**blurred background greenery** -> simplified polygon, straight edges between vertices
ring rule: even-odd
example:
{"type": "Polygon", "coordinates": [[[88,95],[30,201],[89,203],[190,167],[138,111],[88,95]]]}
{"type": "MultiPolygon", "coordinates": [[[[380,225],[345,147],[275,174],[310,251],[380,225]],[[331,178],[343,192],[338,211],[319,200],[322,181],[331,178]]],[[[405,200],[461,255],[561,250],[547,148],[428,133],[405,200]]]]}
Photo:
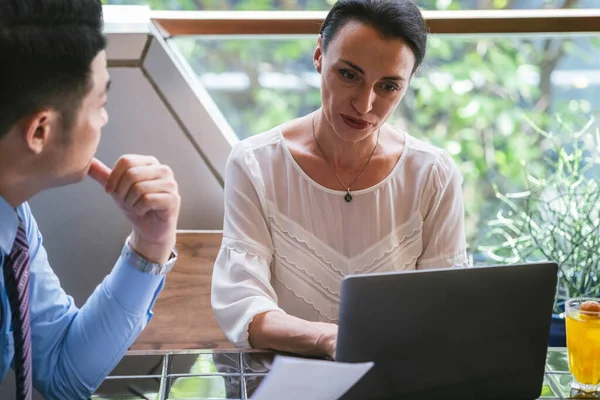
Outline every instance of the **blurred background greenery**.
{"type": "MultiPolygon", "coordinates": [[[[425,63],[414,77],[406,97],[390,119],[391,123],[415,136],[447,149],[454,157],[463,174],[467,235],[476,264],[489,261],[475,250],[488,222],[501,206],[495,195],[493,183],[503,192],[520,190],[525,185],[523,166],[546,168],[540,161],[550,148],[542,136],[534,134],[527,118],[543,129],[568,138],[569,127],[577,131],[593,116],[600,117],[600,35],[538,35],[430,35],[425,63]],[[562,125],[555,124],[557,114],[561,116],[562,125]]],[[[245,138],[312,111],[320,106],[319,77],[313,69],[312,54],[316,38],[312,36],[271,36],[216,36],[182,37],[169,39],[189,63],[239,137],[245,138]]],[[[335,0],[103,0],[109,4],[148,4],[154,9],[201,10],[328,10],[335,0]]],[[[598,0],[416,0],[421,9],[478,9],[599,8],[598,0]]]]}

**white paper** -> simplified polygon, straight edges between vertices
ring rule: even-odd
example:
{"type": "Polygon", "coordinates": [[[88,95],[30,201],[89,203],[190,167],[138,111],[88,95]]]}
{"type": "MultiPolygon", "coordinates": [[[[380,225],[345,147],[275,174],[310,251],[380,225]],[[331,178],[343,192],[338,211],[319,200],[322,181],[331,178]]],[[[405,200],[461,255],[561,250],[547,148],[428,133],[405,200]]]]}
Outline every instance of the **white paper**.
{"type": "Polygon", "coordinates": [[[336,400],[344,394],[372,368],[373,362],[359,363],[344,363],[329,361],[298,358],[280,356],[276,356],[270,372],[258,387],[251,400],[336,400]]]}

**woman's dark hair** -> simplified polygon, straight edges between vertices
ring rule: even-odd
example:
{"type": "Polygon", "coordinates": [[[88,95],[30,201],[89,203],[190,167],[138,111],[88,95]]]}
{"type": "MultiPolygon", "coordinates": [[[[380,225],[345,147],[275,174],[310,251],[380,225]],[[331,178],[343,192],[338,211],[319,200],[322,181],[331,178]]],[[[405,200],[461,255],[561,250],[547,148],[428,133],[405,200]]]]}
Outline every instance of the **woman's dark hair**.
{"type": "Polygon", "coordinates": [[[327,50],[328,45],[348,22],[357,22],[365,24],[379,32],[384,39],[400,38],[406,41],[413,50],[416,60],[413,72],[419,67],[425,57],[427,37],[427,27],[419,9],[411,0],[338,0],[331,9],[322,24],[321,29],[323,52],[327,50]]]}
{"type": "Polygon", "coordinates": [[[0,0],[0,139],[22,118],[48,106],[61,113],[64,131],[69,131],[84,98],[92,88],[90,64],[98,53],[105,48],[106,42],[102,32],[102,8],[100,0],[0,0]]]}

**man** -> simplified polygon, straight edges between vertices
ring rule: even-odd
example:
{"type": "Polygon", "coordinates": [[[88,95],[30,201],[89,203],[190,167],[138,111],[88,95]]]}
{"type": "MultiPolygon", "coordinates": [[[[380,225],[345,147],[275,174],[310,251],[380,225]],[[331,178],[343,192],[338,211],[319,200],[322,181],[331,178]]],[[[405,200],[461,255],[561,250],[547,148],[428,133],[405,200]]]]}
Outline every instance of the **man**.
{"type": "Polygon", "coordinates": [[[105,106],[109,81],[106,62],[105,41],[101,31],[102,9],[99,0],[0,0],[0,267],[0,380],[4,377],[8,367],[14,362],[18,399],[30,399],[33,385],[48,399],[73,399],[88,398],[117,363],[150,319],[150,308],[163,286],[165,274],[177,259],[174,251],[176,225],[180,207],[178,189],[171,170],[152,157],[130,155],[121,157],[112,170],[93,157],[98,145],[101,128],[108,122],[105,106]],[[90,175],[114,198],[133,227],[113,270],[98,287],[81,309],[76,308],[71,297],[66,295],[49,265],[39,230],[26,201],[42,190],[80,181],[90,175]]]}

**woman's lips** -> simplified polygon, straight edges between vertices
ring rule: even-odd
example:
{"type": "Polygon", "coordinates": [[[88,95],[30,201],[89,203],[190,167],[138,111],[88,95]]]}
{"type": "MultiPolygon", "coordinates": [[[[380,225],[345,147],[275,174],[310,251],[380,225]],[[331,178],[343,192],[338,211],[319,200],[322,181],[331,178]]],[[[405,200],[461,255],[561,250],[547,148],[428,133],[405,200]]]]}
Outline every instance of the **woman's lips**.
{"type": "Polygon", "coordinates": [[[349,127],[353,129],[361,130],[365,129],[371,125],[369,122],[363,120],[357,119],[352,118],[342,114],[341,116],[344,123],[349,127]]]}

